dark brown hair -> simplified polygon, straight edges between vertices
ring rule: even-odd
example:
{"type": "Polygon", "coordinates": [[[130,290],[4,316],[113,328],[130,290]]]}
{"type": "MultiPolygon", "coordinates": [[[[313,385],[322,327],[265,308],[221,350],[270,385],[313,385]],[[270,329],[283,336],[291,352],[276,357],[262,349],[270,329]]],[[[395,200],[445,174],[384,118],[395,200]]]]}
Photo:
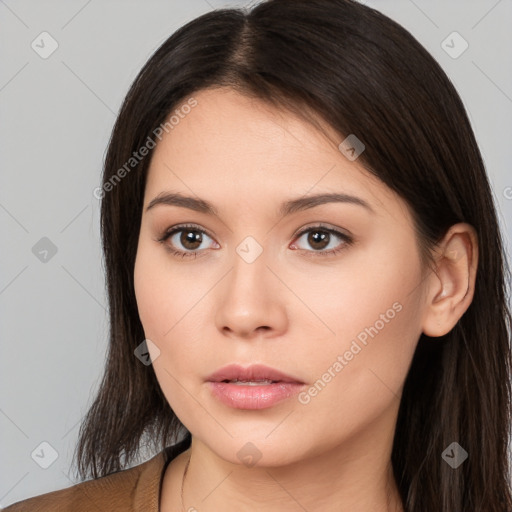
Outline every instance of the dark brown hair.
{"type": "MultiPolygon", "coordinates": [[[[407,201],[413,213],[418,240],[426,257],[452,224],[465,221],[475,227],[479,242],[479,262],[473,301],[454,328],[447,335],[434,339],[422,334],[404,384],[392,452],[393,470],[405,509],[410,512],[510,512],[512,508],[508,451],[511,413],[511,316],[507,305],[506,266],[493,198],[479,149],[465,109],[454,87],[438,64],[407,30],[377,11],[350,0],[269,0],[249,9],[218,9],[189,22],[166,40],[143,67],[127,94],[114,127],[104,165],[104,186],[180,103],[204,88],[227,86],[302,115],[308,110],[317,114],[343,138],[354,133],[367,146],[357,161],[407,201]],[[458,442],[470,455],[456,470],[443,461],[442,452],[453,442],[458,442]]],[[[144,436],[154,452],[173,443],[186,431],[166,401],[151,366],[140,364],[133,351],[145,339],[135,300],[133,273],[150,154],[101,198],[101,226],[110,313],[110,342],[105,372],[97,395],[81,427],[76,454],[80,476],[97,478],[127,467],[138,453],[144,436]]]]}

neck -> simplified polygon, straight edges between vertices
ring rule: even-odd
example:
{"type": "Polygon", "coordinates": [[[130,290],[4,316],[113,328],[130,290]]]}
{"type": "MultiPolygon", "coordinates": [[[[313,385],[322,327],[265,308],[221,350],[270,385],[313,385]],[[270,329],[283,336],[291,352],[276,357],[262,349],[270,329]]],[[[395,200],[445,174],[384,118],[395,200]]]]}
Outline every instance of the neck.
{"type": "Polygon", "coordinates": [[[213,511],[264,510],[268,512],[284,512],[301,510],[329,512],[366,512],[370,510],[377,512],[403,512],[403,507],[393,475],[390,459],[393,430],[376,432],[376,428],[369,428],[366,433],[358,432],[357,439],[353,437],[335,448],[329,448],[324,451],[316,449],[314,455],[286,465],[249,467],[232,463],[221,458],[198,439],[193,436],[191,446],[183,455],[179,471],[174,478],[174,486],[181,492],[182,477],[187,461],[190,461],[183,484],[183,504],[168,510],[177,510],[206,512],[213,511]]]}

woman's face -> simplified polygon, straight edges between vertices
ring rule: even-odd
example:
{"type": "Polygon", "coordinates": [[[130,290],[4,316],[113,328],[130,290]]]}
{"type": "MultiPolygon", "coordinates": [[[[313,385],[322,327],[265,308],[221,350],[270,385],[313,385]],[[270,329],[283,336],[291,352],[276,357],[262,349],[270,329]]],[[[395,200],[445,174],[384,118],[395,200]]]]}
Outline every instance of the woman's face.
{"type": "MultiPolygon", "coordinates": [[[[420,334],[425,291],[411,215],[404,201],[305,121],[226,88],[195,93],[196,106],[178,120],[155,148],[147,180],[134,276],[137,303],[157,378],[172,409],[194,437],[226,461],[237,463],[253,460],[271,466],[294,462],[342,447],[346,456],[353,449],[373,450],[391,443],[402,387],[420,334]],[[231,363],[244,368],[257,364],[276,369],[290,379],[267,372],[245,375],[247,381],[266,378],[274,383],[211,383],[210,376],[231,363]],[[178,194],[190,200],[160,202],[147,209],[153,199],[162,194],[178,194]],[[321,194],[338,194],[353,197],[337,201],[307,200],[321,194]],[[192,225],[172,234],[163,242],[157,241],[173,227],[192,225]],[[211,204],[215,213],[206,212],[205,203],[211,204]]],[[[218,373],[216,381],[236,379],[236,373],[218,373]]],[[[365,134],[356,134],[363,143],[365,134]]]]}

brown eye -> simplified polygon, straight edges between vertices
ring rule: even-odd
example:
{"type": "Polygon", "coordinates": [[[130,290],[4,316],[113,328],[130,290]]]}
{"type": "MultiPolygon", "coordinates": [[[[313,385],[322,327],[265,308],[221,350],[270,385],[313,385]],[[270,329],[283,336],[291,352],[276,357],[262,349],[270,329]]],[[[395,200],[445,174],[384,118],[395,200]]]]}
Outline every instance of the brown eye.
{"type": "Polygon", "coordinates": [[[327,246],[330,239],[330,233],[320,230],[313,230],[315,231],[310,231],[308,235],[307,240],[311,247],[318,250],[322,250],[327,246]]]}
{"type": "Polygon", "coordinates": [[[337,253],[353,243],[353,239],[347,235],[334,229],[321,226],[311,227],[304,230],[297,235],[297,241],[307,235],[305,238],[307,248],[301,247],[295,241],[292,247],[304,250],[315,255],[322,256],[331,256],[337,253]],[[339,239],[338,243],[336,243],[336,239],[339,239]]]}
{"type": "Polygon", "coordinates": [[[178,239],[184,248],[193,251],[198,249],[202,242],[203,238],[201,232],[195,230],[188,229],[184,230],[181,230],[181,235],[178,239]]]}
{"type": "Polygon", "coordinates": [[[206,252],[207,247],[200,248],[208,238],[212,241],[210,245],[214,248],[219,248],[218,244],[200,227],[193,225],[180,225],[167,230],[157,241],[162,243],[169,252],[175,256],[180,256],[181,258],[192,257],[196,257],[200,253],[206,252]]]}

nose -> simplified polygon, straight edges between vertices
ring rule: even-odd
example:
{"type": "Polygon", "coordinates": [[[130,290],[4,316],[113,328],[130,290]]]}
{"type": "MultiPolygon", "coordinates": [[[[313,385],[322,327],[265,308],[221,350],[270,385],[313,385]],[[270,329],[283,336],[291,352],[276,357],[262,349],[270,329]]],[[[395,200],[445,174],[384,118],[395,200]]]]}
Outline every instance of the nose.
{"type": "Polygon", "coordinates": [[[217,290],[215,319],[217,327],[224,335],[236,338],[251,339],[258,337],[276,337],[286,330],[288,322],[286,303],[286,289],[271,269],[264,252],[256,260],[249,263],[236,253],[233,260],[233,267],[220,285],[217,290]]]}

